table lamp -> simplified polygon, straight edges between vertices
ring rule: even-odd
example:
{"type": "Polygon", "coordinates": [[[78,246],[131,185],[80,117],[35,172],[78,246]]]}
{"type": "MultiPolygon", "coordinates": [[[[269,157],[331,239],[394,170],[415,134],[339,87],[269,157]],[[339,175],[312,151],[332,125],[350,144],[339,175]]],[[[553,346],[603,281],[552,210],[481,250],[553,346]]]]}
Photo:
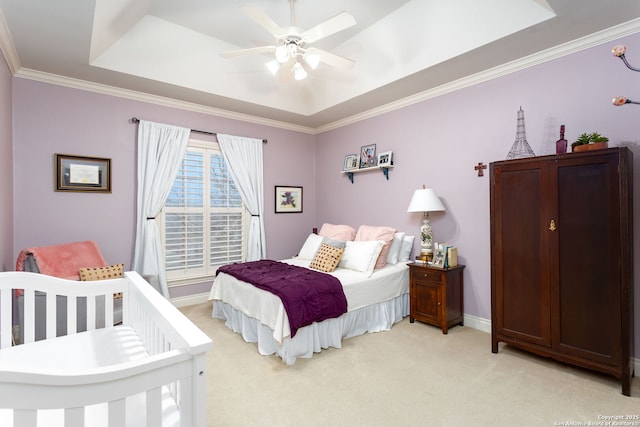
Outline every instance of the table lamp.
{"type": "Polygon", "coordinates": [[[415,191],[412,198],[409,206],[406,212],[424,212],[424,217],[420,228],[421,244],[421,253],[419,258],[425,262],[430,262],[433,258],[433,238],[432,229],[429,220],[429,212],[434,211],[446,211],[444,206],[433,189],[427,188],[423,184],[423,188],[415,191]]]}

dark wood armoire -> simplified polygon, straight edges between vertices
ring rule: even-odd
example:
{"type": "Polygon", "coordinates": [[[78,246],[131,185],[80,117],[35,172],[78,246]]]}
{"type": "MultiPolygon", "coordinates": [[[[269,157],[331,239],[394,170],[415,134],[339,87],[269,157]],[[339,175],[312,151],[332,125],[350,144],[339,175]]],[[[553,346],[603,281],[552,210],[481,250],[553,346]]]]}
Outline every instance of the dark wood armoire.
{"type": "Polygon", "coordinates": [[[498,353],[499,341],[553,359],[612,375],[621,380],[622,394],[629,395],[631,378],[633,374],[633,277],[632,152],[626,147],[495,162],[490,165],[492,336],[492,353],[498,353]]]}

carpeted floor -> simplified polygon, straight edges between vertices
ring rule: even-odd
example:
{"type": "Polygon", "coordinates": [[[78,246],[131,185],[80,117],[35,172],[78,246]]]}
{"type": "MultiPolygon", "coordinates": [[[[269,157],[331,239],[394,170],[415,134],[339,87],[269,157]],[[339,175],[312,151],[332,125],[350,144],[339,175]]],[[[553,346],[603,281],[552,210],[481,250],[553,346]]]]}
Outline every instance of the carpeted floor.
{"type": "Polygon", "coordinates": [[[260,356],[255,344],[244,342],[241,336],[226,328],[221,320],[211,318],[211,302],[180,309],[213,339],[213,348],[208,355],[208,426],[237,426],[510,426],[608,425],[606,417],[621,416],[635,419],[617,419],[629,424],[608,424],[640,426],[640,379],[633,378],[631,397],[621,395],[619,382],[612,377],[561,364],[502,345],[498,354],[491,353],[490,334],[466,327],[453,327],[446,336],[438,328],[417,322],[411,325],[407,317],[388,331],[346,339],[341,349],[326,349],[309,359],[298,359],[294,366],[287,367],[277,356],[260,356]]]}

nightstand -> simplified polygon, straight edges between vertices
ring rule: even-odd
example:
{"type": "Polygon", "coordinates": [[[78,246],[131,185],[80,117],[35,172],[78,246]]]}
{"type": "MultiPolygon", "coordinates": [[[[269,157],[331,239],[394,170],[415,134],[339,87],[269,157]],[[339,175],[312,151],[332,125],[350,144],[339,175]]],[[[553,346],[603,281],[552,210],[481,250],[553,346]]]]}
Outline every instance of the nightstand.
{"type": "Polygon", "coordinates": [[[463,273],[464,265],[444,269],[421,263],[409,263],[410,271],[410,324],[416,320],[440,327],[444,335],[448,333],[448,328],[458,324],[463,325],[463,273]]]}

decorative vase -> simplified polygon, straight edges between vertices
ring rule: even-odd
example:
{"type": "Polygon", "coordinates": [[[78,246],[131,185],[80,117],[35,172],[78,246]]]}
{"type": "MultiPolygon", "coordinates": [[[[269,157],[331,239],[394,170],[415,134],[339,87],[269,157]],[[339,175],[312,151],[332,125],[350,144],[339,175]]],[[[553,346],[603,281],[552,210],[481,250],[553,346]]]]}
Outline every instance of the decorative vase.
{"type": "Polygon", "coordinates": [[[596,150],[604,149],[608,148],[608,142],[597,142],[595,143],[585,144],[579,145],[572,147],[573,151],[574,152],[578,152],[596,150]]]}

